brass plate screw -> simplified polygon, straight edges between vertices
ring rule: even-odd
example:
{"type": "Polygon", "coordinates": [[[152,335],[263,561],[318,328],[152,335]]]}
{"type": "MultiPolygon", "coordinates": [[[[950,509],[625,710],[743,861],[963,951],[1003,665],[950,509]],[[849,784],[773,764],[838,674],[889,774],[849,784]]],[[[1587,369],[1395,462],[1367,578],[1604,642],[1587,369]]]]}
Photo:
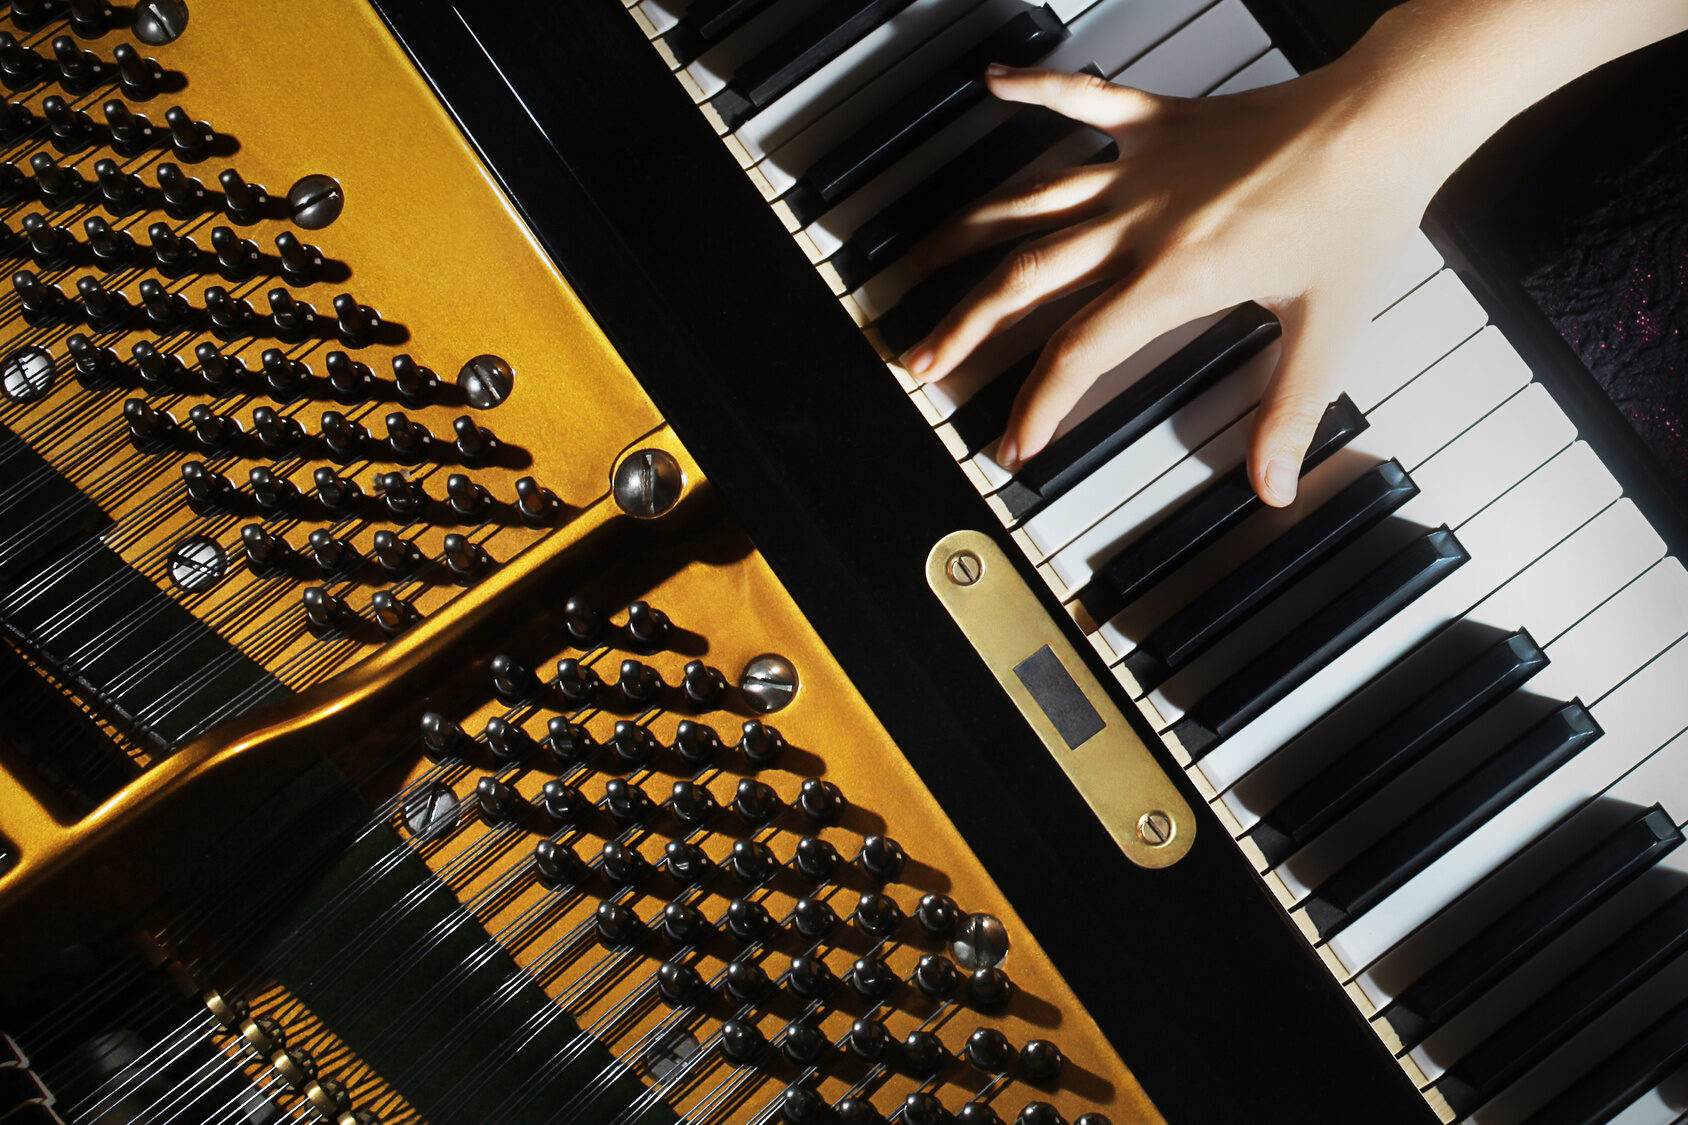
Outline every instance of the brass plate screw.
{"type": "Polygon", "coordinates": [[[978,555],[968,550],[962,550],[951,555],[947,561],[946,572],[951,581],[958,586],[971,586],[979,581],[984,571],[984,564],[978,555]]]}
{"type": "Polygon", "coordinates": [[[1171,817],[1163,811],[1156,810],[1143,814],[1139,819],[1137,825],[1137,834],[1144,843],[1154,847],[1160,847],[1170,843],[1175,834],[1176,829],[1171,817]]]}

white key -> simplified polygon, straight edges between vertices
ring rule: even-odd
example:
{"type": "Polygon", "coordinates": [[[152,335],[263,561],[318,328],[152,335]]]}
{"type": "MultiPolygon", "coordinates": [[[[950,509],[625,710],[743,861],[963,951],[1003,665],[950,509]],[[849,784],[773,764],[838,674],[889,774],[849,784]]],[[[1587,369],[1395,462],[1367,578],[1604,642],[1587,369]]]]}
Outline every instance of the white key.
{"type": "Polygon", "coordinates": [[[1247,91],[1281,83],[1297,76],[1297,72],[1280,50],[1272,49],[1212,91],[1215,96],[1247,91]]]}
{"type": "Polygon", "coordinates": [[[1317,608],[1331,591],[1343,589],[1393,552],[1390,547],[1403,541],[1401,524],[1430,528],[1442,522],[1453,528],[1470,559],[1314,677],[1338,680],[1343,697],[1372,678],[1360,666],[1371,664],[1375,673],[1424,636],[1460,615],[1617,497],[1618,489],[1593,458],[1578,459],[1526,487],[1508,492],[1572,441],[1574,430],[1544,390],[1537,385],[1517,395],[1413,473],[1421,491],[1389,520],[1281,596],[1276,603],[1149,696],[1168,726],[1226,677],[1264,652],[1271,642],[1317,608]],[[1592,463],[1603,497],[1589,497],[1574,473],[1592,463]],[[1571,487],[1573,496],[1558,500],[1557,490],[1571,487]],[[1365,661],[1356,657],[1359,648],[1371,649],[1365,661]]]}
{"type": "Polygon", "coordinates": [[[1039,350],[1052,332],[1096,296],[1096,290],[1090,289],[1040,307],[1015,324],[988,339],[949,374],[937,382],[918,386],[909,393],[926,401],[924,413],[937,420],[948,419],[954,411],[1016,361],[1039,350]]]}
{"type": "Polygon", "coordinates": [[[1410,472],[1522,388],[1530,379],[1529,370],[1492,325],[1459,347],[1376,408],[1368,417],[1368,428],[1343,449],[1303,478],[1296,503],[1281,509],[1263,508],[1099,629],[1115,653],[1125,654],[1176,610],[1325,503],[1372,466],[1394,457],[1410,472]]]}
{"type": "Polygon", "coordinates": [[[783,168],[802,170],[968,48],[1027,6],[1020,0],[916,0],[740,127],[734,135],[756,161],[778,150],[783,168]]]}
{"type": "MultiPolygon", "coordinates": [[[[1475,622],[1488,622],[1501,631],[1526,628],[1538,645],[1549,648],[1567,629],[1663,557],[1665,545],[1629,499],[1618,500],[1481,603],[1466,617],[1475,622]]],[[[1223,795],[1227,806],[1242,827],[1247,828],[1317,769],[1378,724],[1361,716],[1396,713],[1408,700],[1393,697],[1388,678],[1363,689],[1341,705],[1337,712],[1323,716],[1276,755],[1236,783],[1223,795]]],[[[1198,767],[1212,784],[1222,780],[1206,773],[1210,764],[1205,758],[1198,767]]]]}
{"type": "MultiPolygon", "coordinates": [[[[1389,620],[1206,755],[1201,762],[1201,771],[1223,791],[1302,730],[1312,718],[1331,711],[1342,699],[1378,674],[1435,625],[1425,620],[1425,612],[1440,608],[1444,621],[1463,612],[1470,601],[1456,607],[1445,604],[1444,588],[1468,593],[1469,578],[1459,578],[1478,561],[1474,558],[1396,617],[1389,620]]],[[[1423,491],[1410,505],[1417,505],[1429,494],[1445,498],[1437,507],[1424,506],[1419,509],[1457,529],[1472,513],[1471,507],[1495,495],[1504,476],[1514,473],[1508,464],[1487,454],[1510,445],[1527,471],[1570,442],[1575,432],[1544,389],[1537,385],[1525,389],[1413,474],[1423,491]],[[1458,487],[1461,471],[1470,471],[1472,490],[1464,495],[1458,487]]]]}
{"type": "Polygon", "coordinates": [[[1350,969],[1365,967],[1572,809],[1595,795],[1688,725],[1681,687],[1688,672],[1688,645],[1677,641],[1688,628],[1688,574],[1675,559],[1665,559],[1571,630],[1550,652],[1551,663],[1535,680],[1558,674],[1556,683],[1531,683],[1532,693],[1561,698],[1581,696],[1605,732],[1601,738],[1329,941],[1330,948],[1350,969]],[[1602,688],[1662,649],[1667,650],[1603,696],[1602,688]]]}
{"type": "Polygon", "coordinates": [[[1115,76],[1115,82],[1154,93],[1188,97],[1204,94],[1271,48],[1271,41],[1241,0],[1222,0],[1167,40],[1165,44],[1115,76]]]}
{"type": "Polygon", "coordinates": [[[687,0],[643,0],[637,6],[658,36],[670,30],[677,24],[689,5],[687,0]]]}
{"type": "Polygon", "coordinates": [[[742,64],[776,41],[782,35],[819,9],[823,0],[784,0],[757,14],[721,42],[713,46],[685,68],[704,98],[712,97],[723,89],[742,64]]]}
{"type": "MultiPolygon", "coordinates": [[[[1161,464],[1159,475],[1127,476],[1112,466],[1125,463],[1118,456],[1025,523],[1027,533],[1050,557],[1049,564],[1068,590],[1076,591],[1089,581],[1095,569],[1173,505],[1243,460],[1252,412],[1175,465],[1161,464]]],[[[1373,322],[1353,349],[1339,384],[1365,413],[1482,327],[1484,312],[1449,270],[1441,272],[1373,322]]],[[[972,460],[997,486],[1008,477],[984,452],[972,460]]],[[[1247,410],[1249,400],[1233,403],[1247,410]]]]}

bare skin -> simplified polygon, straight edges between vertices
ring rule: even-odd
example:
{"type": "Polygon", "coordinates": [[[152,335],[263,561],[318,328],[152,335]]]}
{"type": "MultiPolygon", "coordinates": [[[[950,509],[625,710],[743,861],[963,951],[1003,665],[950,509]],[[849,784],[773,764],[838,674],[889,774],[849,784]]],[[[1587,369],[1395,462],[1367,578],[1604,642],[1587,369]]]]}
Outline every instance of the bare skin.
{"type": "Polygon", "coordinates": [[[1258,414],[1248,456],[1251,483],[1266,503],[1281,506],[1294,499],[1300,464],[1325,405],[1340,392],[1340,364],[1439,186],[1486,138],[1517,113],[1583,72],[1688,27],[1688,0],[1413,0],[1385,14],[1350,52],[1323,69],[1273,87],[1223,97],[1183,99],[1156,96],[1083,75],[992,67],[987,84],[1003,100],[1045,106],[1104,132],[1119,145],[1119,159],[1016,182],[967,209],[914,250],[916,264],[928,269],[1010,238],[1043,232],[1016,251],[903,359],[910,374],[924,383],[944,378],[985,341],[1045,303],[1088,289],[1097,293],[1051,337],[1015,404],[997,459],[1011,470],[1044,449],[1071,408],[1096,379],[1156,336],[1183,323],[1251,299],[1273,312],[1283,325],[1283,352],[1258,414]]]}

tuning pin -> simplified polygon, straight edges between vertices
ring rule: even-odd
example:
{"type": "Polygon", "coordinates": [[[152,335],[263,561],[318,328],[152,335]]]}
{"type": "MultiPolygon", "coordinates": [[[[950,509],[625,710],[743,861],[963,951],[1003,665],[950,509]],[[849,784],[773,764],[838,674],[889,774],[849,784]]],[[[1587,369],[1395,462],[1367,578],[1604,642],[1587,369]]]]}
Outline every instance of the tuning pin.
{"type": "Polygon", "coordinates": [[[124,156],[134,156],[150,148],[153,142],[153,127],[145,116],[133,114],[122,100],[112,99],[102,104],[102,112],[107,124],[108,135],[112,149],[124,156]]]}
{"type": "Polygon", "coordinates": [[[30,159],[30,166],[35,176],[36,183],[44,201],[53,209],[63,209],[73,205],[85,191],[87,186],[78,170],[58,165],[47,153],[37,152],[30,159]]]}
{"type": "Polygon", "coordinates": [[[165,112],[165,120],[170,132],[170,142],[178,158],[189,163],[195,163],[209,154],[216,135],[208,123],[194,121],[181,106],[173,106],[165,112]]]}
{"type": "Polygon", "coordinates": [[[688,780],[675,781],[669,803],[670,812],[681,826],[688,831],[704,827],[713,819],[720,807],[707,787],[688,780]]]}
{"type": "Polygon", "coordinates": [[[918,962],[912,979],[918,989],[928,997],[942,1001],[952,998],[960,985],[960,972],[952,962],[938,954],[924,954],[918,962]]]}
{"type": "Polygon", "coordinates": [[[558,716],[548,720],[545,747],[549,756],[557,767],[564,770],[571,769],[583,763],[597,748],[598,744],[587,729],[582,725],[558,716]]]}
{"type": "Polygon", "coordinates": [[[553,888],[578,885],[588,879],[589,871],[585,865],[566,844],[545,838],[536,844],[534,855],[535,866],[542,880],[553,888]]]}
{"type": "Polygon", "coordinates": [[[780,865],[767,845],[755,840],[741,839],[734,842],[728,861],[728,867],[736,879],[748,886],[756,886],[770,878],[780,865]]]}
{"type": "Polygon", "coordinates": [[[182,464],[181,475],[190,503],[198,510],[207,511],[221,507],[233,491],[233,487],[227,478],[198,461],[189,461],[182,464]]]}
{"type": "Polygon", "coordinates": [[[205,305],[215,332],[222,339],[232,339],[245,334],[253,319],[252,309],[244,300],[232,297],[222,286],[208,286],[204,292],[205,305]]]}
{"type": "Polygon", "coordinates": [[[425,756],[436,762],[458,760],[471,741],[458,724],[436,712],[426,712],[421,717],[420,730],[425,756]]]}
{"type": "Polygon", "coordinates": [[[362,496],[362,490],[354,480],[342,477],[328,466],[317,468],[313,474],[313,482],[320,502],[331,516],[338,517],[353,514],[362,496]]]}
{"type": "Polygon", "coordinates": [[[1001,1118],[986,1102],[971,1101],[958,1108],[955,1117],[957,1125],[1003,1125],[1001,1118]]]}
{"type": "Polygon", "coordinates": [[[855,1020],[845,1037],[845,1045],[852,1054],[867,1062],[876,1062],[884,1058],[891,1046],[892,1040],[885,1026],[878,1021],[864,1018],[855,1020]]]}
{"type": "Polygon", "coordinates": [[[135,250],[135,240],[129,237],[129,231],[112,230],[111,225],[97,215],[91,215],[82,221],[82,232],[88,237],[88,249],[93,252],[94,260],[109,270],[114,269],[129,261],[135,250]]]}
{"type": "Polygon", "coordinates": [[[975,969],[968,978],[966,988],[968,1003],[977,1010],[985,1012],[997,1011],[1006,1006],[1012,990],[1011,981],[999,967],[975,969]]]}
{"type": "MultiPolygon", "coordinates": [[[[811,1024],[805,1021],[798,1021],[789,1025],[781,1039],[781,1052],[794,1067],[807,1068],[820,1060],[831,1047],[829,1039],[811,1024]]],[[[821,1121],[825,1105],[814,1092],[803,1087],[791,1087],[786,1090],[780,1101],[780,1117],[788,1125],[810,1125],[821,1121]]]]}
{"type": "Polygon", "coordinates": [[[285,340],[299,340],[311,334],[315,327],[316,317],[314,310],[309,304],[297,301],[285,288],[271,288],[265,296],[271,311],[271,320],[279,337],[285,340]]]}
{"type": "Polygon", "coordinates": [[[533,476],[523,476],[515,482],[517,497],[516,505],[519,514],[525,523],[535,527],[548,525],[554,521],[561,507],[561,502],[554,493],[540,485],[533,476]]]}
{"type": "Polygon", "coordinates": [[[629,604],[626,632],[636,648],[652,653],[661,648],[672,632],[672,625],[667,615],[643,600],[629,604]]]}
{"type": "Polygon", "coordinates": [[[165,391],[178,386],[186,382],[186,368],[173,353],[160,353],[152,342],[139,341],[131,349],[133,362],[143,384],[155,391],[165,391]]]}
{"type": "Polygon", "coordinates": [[[157,279],[147,278],[140,281],[139,290],[141,300],[151,327],[163,335],[173,331],[185,321],[189,313],[187,302],[180,294],[170,292],[157,279]]]}
{"type": "MultiPolygon", "coordinates": [[[[132,45],[123,42],[114,47],[112,52],[118,71],[120,84],[126,96],[135,101],[147,101],[156,94],[162,77],[162,69],[156,61],[142,57],[132,45]]],[[[105,0],[74,0],[83,3],[103,3],[105,0]]]]}
{"type": "Polygon", "coordinates": [[[75,152],[86,146],[93,132],[93,123],[84,112],[70,106],[63,97],[55,94],[44,98],[41,103],[42,114],[54,139],[55,145],[61,152],[75,152]]]}
{"type": "MultiPolygon", "coordinates": [[[[34,51],[19,44],[15,37],[8,32],[0,32],[0,76],[7,85],[15,89],[33,83],[34,77],[41,64],[41,59],[34,51]]],[[[33,0],[30,6],[45,11],[44,6],[33,0]]],[[[14,19],[20,14],[15,3],[13,7],[14,19]]]]}
{"type": "Polygon", "coordinates": [[[1065,1059],[1058,1046],[1049,1040],[1035,1039],[1026,1043],[1019,1053],[1020,1070],[1027,1081],[1035,1084],[1047,1086],[1055,1082],[1064,1067],[1065,1059]]]}
{"type": "Polygon", "coordinates": [[[278,414],[272,407],[260,406],[253,411],[253,431],[266,451],[273,455],[281,455],[290,452],[300,443],[304,435],[303,428],[295,418],[278,414]]]}
{"type": "Polygon", "coordinates": [[[309,586],[302,591],[301,600],[308,626],[316,633],[336,631],[346,626],[355,616],[343,600],[318,586],[309,586]]]}
{"type": "Polygon", "coordinates": [[[22,230],[33,258],[41,265],[50,265],[63,255],[68,248],[74,244],[74,239],[67,237],[65,231],[52,225],[42,215],[33,213],[24,216],[21,222],[22,230]]]}
{"type": "Polygon", "coordinates": [[[846,975],[846,980],[857,994],[871,1003],[879,1003],[890,997],[900,983],[900,979],[883,960],[875,957],[859,958],[846,975]]]}
{"type": "Polygon", "coordinates": [[[166,212],[179,219],[193,217],[203,209],[205,194],[203,186],[197,179],[188,176],[174,163],[164,162],[157,165],[155,173],[163,197],[166,212]]]}
{"type": "MultiPolygon", "coordinates": [[[[442,545],[442,558],[456,581],[466,584],[478,580],[491,565],[491,559],[483,547],[457,532],[445,535],[442,545]]],[[[389,493],[389,507],[391,500],[389,493]]]]}
{"type": "Polygon", "coordinates": [[[318,528],[309,533],[308,542],[315,564],[325,577],[334,578],[348,574],[356,570],[363,560],[349,540],[337,537],[327,528],[318,528]]]}
{"type": "Polygon", "coordinates": [[[738,748],[749,764],[756,769],[766,769],[772,767],[783,753],[787,745],[778,730],[757,720],[744,722],[738,748]]]}
{"type": "Polygon", "coordinates": [[[707,998],[709,990],[695,966],[666,960],[659,966],[656,973],[658,995],[664,1004],[672,1008],[693,1007],[707,998]]]}
{"type": "Polygon", "coordinates": [[[540,691],[541,684],[533,670],[507,654],[498,654],[493,657],[489,664],[489,672],[494,690],[501,701],[513,705],[532,698],[540,691]]]}
{"type": "MultiPolygon", "coordinates": [[[[100,194],[105,205],[113,214],[124,214],[140,203],[144,194],[144,188],[139,178],[130,173],[124,172],[116,162],[109,159],[100,159],[94,166],[100,194]]],[[[133,245],[132,239],[124,233],[121,247],[125,259],[133,245]]],[[[115,264],[115,255],[109,253],[102,261],[109,259],[115,264]]],[[[93,223],[95,219],[91,218],[86,222],[93,223]]]]}
{"type": "Polygon", "coordinates": [[[661,746],[647,728],[630,721],[620,720],[615,723],[609,744],[614,753],[617,767],[626,770],[633,770],[645,767],[653,760],[661,746]]]}
{"type": "Polygon", "coordinates": [[[583,707],[591,704],[598,697],[603,685],[596,671],[591,667],[580,663],[575,657],[561,658],[557,664],[557,689],[564,702],[572,707],[583,707]]]}
{"type": "Polygon", "coordinates": [[[887,1125],[887,1120],[866,1097],[846,1096],[833,1105],[833,1115],[838,1125],[887,1125]]]}
{"type": "Polygon", "coordinates": [[[90,276],[84,276],[76,283],[84,313],[91,327],[98,331],[109,331],[121,327],[129,318],[131,311],[129,304],[120,292],[114,292],[104,289],[96,279],[90,276]]]}
{"type": "Polygon", "coordinates": [[[368,436],[367,432],[361,424],[334,410],[323,411],[320,420],[320,432],[330,457],[342,464],[357,459],[368,436]]]}
{"type": "Polygon", "coordinates": [[[558,827],[571,827],[577,825],[587,813],[590,804],[578,789],[555,777],[542,786],[540,800],[542,808],[558,827]]]}
{"type": "MultiPolygon", "coordinates": [[[[714,871],[715,864],[698,845],[672,839],[665,847],[664,865],[672,878],[682,886],[692,886],[700,883],[714,871]]],[[[708,928],[702,915],[694,909],[674,901],[665,910],[664,928],[671,940],[683,945],[694,941],[708,928]]]]}
{"type": "Polygon", "coordinates": [[[987,1074],[999,1074],[1006,1071],[1012,1059],[1012,1048],[1008,1039],[1000,1030],[990,1027],[980,1027],[970,1035],[963,1050],[962,1057],[973,1067],[987,1074]]]}
{"type": "Polygon", "coordinates": [[[392,365],[397,392],[402,402],[413,408],[431,404],[437,396],[440,385],[437,375],[431,370],[418,364],[407,353],[393,356],[392,365]]]}
{"type": "Polygon", "coordinates": [[[487,775],[477,782],[474,794],[478,814],[487,823],[495,826],[512,822],[526,805],[519,792],[509,783],[487,775]]]}
{"type": "Polygon", "coordinates": [[[163,444],[175,429],[174,421],[169,414],[152,408],[143,399],[131,398],[124,403],[124,418],[132,441],[141,446],[163,444]]]}
{"type": "Polygon", "coordinates": [[[720,671],[707,665],[702,660],[694,660],[685,664],[681,686],[689,703],[701,710],[712,709],[719,705],[726,688],[726,680],[720,671]]]}
{"type": "Polygon", "coordinates": [[[621,674],[615,685],[625,699],[635,707],[645,707],[654,703],[668,685],[662,682],[662,674],[649,665],[636,660],[622,660],[621,665],[621,674]]]}
{"type": "Polygon", "coordinates": [[[1015,1125],[1066,1125],[1066,1121],[1055,1106],[1050,1103],[1041,1101],[1034,1101],[1026,1104],[1015,1118],[1015,1125]]]}
{"type": "Polygon", "coordinates": [[[749,825],[759,827],[767,824],[780,812],[782,805],[776,793],[770,786],[751,778],[740,779],[736,789],[733,804],[734,811],[749,825]]]}
{"type": "Polygon", "coordinates": [[[98,38],[113,26],[115,15],[108,0],[70,0],[68,13],[72,30],[81,38],[98,38]]]}
{"type": "Polygon", "coordinates": [[[476,466],[488,464],[497,454],[500,443],[490,430],[480,427],[468,416],[464,414],[453,421],[453,428],[455,436],[454,444],[459,458],[465,465],[476,466]]]}
{"type": "Polygon", "coordinates": [[[408,628],[421,617],[414,606],[387,590],[377,590],[371,596],[371,616],[384,633],[394,637],[408,628]]]}
{"type": "Polygon", "coordinates": [[[233,228],[220,225],[212,229],[211,240],[219,271],[229,280],[239,280],[251,275],[258,263],[259,257],[255,244],[248,240],[242,239],[233,228]]]}
{"type": "Polygon", "coordinates": [[[916,1030],[909,1033],[902,1042],[899,1061],[906,1072],[918,1078],[929,1079],[943,1069],[949,1058],[949,1053],[935,1033],[924,1030],[916,1030]]]}
{"type": "Polygon", "coordinates": [[[375,479],[376,492],[381,496],[388,510],[397,518],[407,521],[419,514],[425,507],[429,499],[419,483],[412,480],[403,473],[396,471],[379,474],[375,479]]]}
{"type": "Polygon", "coordinates": [[[390,530],[382,529],[375,533],[372,540],[372,553],[377,562],[385,572],[395,578],[400,578],[409,574],[420,564],[422,557],[420,549],[414,541],[405,539],[390,530]]]}
{"type": "MultiPolygon", "coordinates": [[[[218,181],[222,191],[224,211],[231,221],[243,225],[250,225],[261,219],[268,202],[267,194],[262,189],[246,182],[235,169],[229,168],[219,174],[218,181]]],[[[253,247],[252,253],[256,258],[256,251],[253,247]]]]}
{"type": "Polygon", "coordinates": [[[800,873],[817,884],[828,882],[833,876],[843,859],[835,848],[828,840],[815,836],[805,836],[798,841],[794,856],[794,865],[800,873]]]}
{"type": "Polygon", "coordinates": [[[451,474],[447,480],[447,500],[454,512],[462,519],[473,522],[478,521],[484,517],[491,505],[491,496],[487,489],[473,481],[465,474],[451,474]]]}
{"type": "Polygon", "coordinates": [[[330,387],[338,401],[348,404],[354,404],[365,400],[374,384],[373,374],[367,366],[353,359],[344,351],[335,350],[328,353],[325,362],[330,387]]]}
{"type": "Polygon", "coordinates": [[[915,918],[925,933],[936,938],[947,938],[954,932],[961,913],[953,899],[941,893],[930,893],[920,898],[915,911],[915,918]]]}
{"type": "Polygon", "coordinates": [[[298,489],[290,480],[277,476],[270,468],[259,466],[249,470],[249,482],[256,500],[266,515],[273,515],[289,508],[298,497],[298,489]]]}
{"type": "Polygon", "coordinates": [[[608,842],[603,847],[600,859],[601,870],[612,884],[621,887],[630,887],[642,882],[652,874],[651,865],[635,848],[615,842],[608,842]]]}
{"type": "Polygon", "coordinates": [[[880,835],[869,835],[865,840],[856,860],[858,867],[873,880],[882,884],[893,882],[900,876],[906,862],[906,856],[900,845],[893,839],[880,835]]]}
{"type": "Polygon", "coordinates": [[[0,161],[0,202],[12,203],[34,194],[34,185],[18,166],[10,161],[0,161]]]}
{"type": "Polygon", "coordinates": [[[281,537],[268,532],[260,524],[248,524],[241,529],[241,540],[249,566],[256,572],[263,573],[281,568],[292,553],[281,537]]]}
{"type": "Polygon", "coordinates": [[[8,144],[20,139],[32,129],[36,119],[25,104],[0,99],[0,140],[8,144]]]}
{"type": "Polygon", "coordinates": [[[795,806],[808,820],[817,825],[830,824],[836,819],[843,805],[842,794],[836,785],[823,779],[810,777],[803,782],[795,806]]]}
{"type": "Polygon", "coordinates": [[[102,389],[113,383],[122,365],[109,350],[95,346],[86,335],[78,333],[70,336],[66,342],[79,381],[91,389],[102,389]]]}
{"type": "Polygon", "coordinates": [[[55,284],[41,282],[33,272],[25,270],[12,274],[12,284],[22,309],[27,316],[39,320],[45,320],[57,316],[65,303],[65,297],[55,284]]]}
{"type": "Polygon", "coordinates": [[[372,308],[360,304],[349,293],[341,293],[332,300],[336,318],[336,327],[339,338],[347,347],[363,347],[371,343],[381,324],[381,317],[372,308]]]}
{"type": "Polygon", "coordinates": [[[900,1120],[907,1125],[947,1125],[950,1119],[942,1104],[934,1094],[925,1090],[917,1090],[907,1095],[900,1110],[900,1120]]]}
{"type": "Polygon", "coordinates": [[[793,926],[797,933],[808,941],[817,942],[827,937],[836,927],[839,920],[835,911],[825,900],[804,896],[793,905],[793,926]]]}
{"type": "Polygon", "coordinates": [[[519,724],[513,723],[501,717],[493,716],[486,721],[483,730],[483,736],[494,757],[506,765],[518,764],[528,759],[531,753],[536,747],[536,743],[519,724]]]}
{"type": "Polygon", "coordinates": [[[386,415],[384,422],[387,432],[387,443],[394,457],[401,462],[409,463],[423,460],[433,439],[425,426],[409,418],[401,412],[393,412],[386,415]]]}
{"type": "Polygon", "coordinates": [[[82,50],[70,36],[58,36],[52,40],[50,46],[59,75],[59,84],[66,90],[74,94],[84,93],[102,81],[106,67],[93,53],[82,50]]]}
{"type": "Polygon", "coordinates": [[[241,431],[233,418],[219,414],[208,405],[201,403],[191,408],[188,414],[188,421],[196,441],[201,448],[212,454],[220,454],[228,451],[238,440],[241,431]]]}
{"type": "Polygon", "coordinates": [[[765,971],[758,965],[752,962],[735,960],[727,964],[725,976],[725,991],[733,1000],[742,1005],[750,1005],[758,1003],[768,990],[770,982],[765,971]]]}
{"type": "Polygon", "coordinates": [[[868,935],[877,939],[887,939],[902,926],[906,918],[898,904],[888,896],[878,892],[870,892],[860,896],[854,916],[857,926],[868,935]]]}
{"type": "Polygon", "coordinates": [[[583,650],[593,648],[603,636],[606,623],[602,614],[589,600],[574,594],[565,600],[563,611],[565,629],[573,646],[583,650]]]}
{"type": "MultiPolygon", "coordinates": [[[[281,264],[282,277],[291,285],[302,287],[310,285],[316,281],[323,264],[323,256],[317,247],[303,243],[291,231],[283,231],[274,238],[281,264]]],[[[222,174],[226,177],[232,174],[231,170],[222,174]]],[[[258,189],[251,189],[256,194],[258,189]]],[[[227,191],[227,180],[224,184],[227,191]]],[[[243,221],[237,217],[235,221],[243,221]]]]}
{"type": "Polygon", "coordinates": [[[734,1019],[723,1023],[719,1030],[723,1056],[736,1067],[755,1063],[767,1049],[767,1040],[759,1029],[752,1023],[734,1019]]]}
{"type": "Polygon", "coordinates": [[[743,898],[734,898],[729,904],[726,916],[727,928],[738,939],[745,942],[759,942],[775,928],[774,920],[764,905],[760,902],[743,898]]]}
{"type": "MultiPolygon", "coordinates": [[[[621,827],[626,828],[641,823],[651,815],[654,805],[648,795],[639,787],[623,778],[609,778],[605,786],[604,808],[621,827]]],[[[613,738],[611,744],[615,745],[613,738]]]]}

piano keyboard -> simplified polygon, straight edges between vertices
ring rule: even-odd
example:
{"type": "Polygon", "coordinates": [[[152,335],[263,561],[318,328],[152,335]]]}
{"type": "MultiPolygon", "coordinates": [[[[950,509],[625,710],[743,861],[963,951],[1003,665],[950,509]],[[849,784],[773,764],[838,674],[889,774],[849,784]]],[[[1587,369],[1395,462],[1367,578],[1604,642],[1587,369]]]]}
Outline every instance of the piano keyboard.
{"type": "MultiPolygon", "coordinates": [[[[1250,306],[1171,331],[1105,376],[1065,422],[1055,442],[1016,477],[991,459],[1015,386],[1068,305],[1029,316],[937,385],[917,388],[893,361],[888,368],[1081,626],[1365,1017],[1444,1121],[1669,1123],[1680,1119],[1688,1031],[1688,908],[1679,843],[1688,808],[1688,707],[1678,697],[1688,666],[1688,574],[1427,239],[1415,239],[1346,370],[1294,506],[1268,511],[1249,496],[1240,468],[1254,408],[1276,358],[1270,325],[1250,306]]],[[[1041,111],[992,103],[978,78],[985,60],[1091,70],[1121,83],[1176,97],[1238,92],[1295,74],[1240,0],[690,0],[638,0],[629,10],[842,303],[888,359],[919,338],[995,261],[987,254],[920,280],[897,258],[945,215],[1001,182],[1107,155],[1102,138],[1041,111]]]]}

